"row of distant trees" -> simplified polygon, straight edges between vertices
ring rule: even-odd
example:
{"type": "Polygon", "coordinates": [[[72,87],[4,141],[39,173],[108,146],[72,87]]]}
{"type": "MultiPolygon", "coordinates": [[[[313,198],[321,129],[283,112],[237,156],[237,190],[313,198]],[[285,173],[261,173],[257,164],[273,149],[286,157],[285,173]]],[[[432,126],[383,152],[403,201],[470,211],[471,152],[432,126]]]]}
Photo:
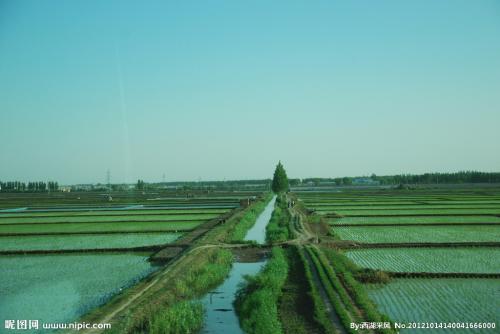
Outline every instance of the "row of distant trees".
{"type": "Polygon", "coordinates": [[[5,192],[40,192],[53,191],[57,191],[59,188],[58,182],[53,181],[45,182],[44,181],[32,182],[11,181],[3,182],[0,181],[0,191],[5,192]]]}
{"type": "Polygon", "coordinates": [[[463,183],[500,183],[500,173],[492,173],[473,171],[462,171],[464,172],[448,173],[428,173],[416,175],[409,174],[389,176],[375,177],[378,180],[383,184],[418,184],[463,183]]]}
{"type": "MultiPolygon", "coordinates": [[[[472,183],[500,183],[500,173],[498,172],[460,171],[462,172],[446,173],[435,173],[413,174],[404,174],[383,176],[379,176],[372,174],[369,178],[372,180],[377,182],[382,185],[413,184],[449,184],[472,183]]],[[[366,178],[368,177],[345,177],[341,178],[315,178],[301,179],[302,184],[311,182],[317,184],[331,183],[339,186],[344,185],[352,185],[356,179],[366,178]]]]}

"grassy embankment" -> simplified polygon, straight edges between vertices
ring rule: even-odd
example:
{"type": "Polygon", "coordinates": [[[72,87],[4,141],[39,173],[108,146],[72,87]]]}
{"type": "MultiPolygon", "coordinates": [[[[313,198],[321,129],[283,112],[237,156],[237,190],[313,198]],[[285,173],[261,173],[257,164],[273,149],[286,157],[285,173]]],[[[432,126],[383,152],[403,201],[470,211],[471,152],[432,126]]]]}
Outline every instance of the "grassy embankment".
{"type": "Polygon", "coordinates": [[[235,304],[236,310],[239,316],[241,327],[247,333],[256,333],[260,334],[273,333],[283,333],[282,326],[278,314],[278,301],[282,293],[282,288],[286,281],[289,267],[287,259],[284,250],[278,247],[272,248],[272,255],[261,272],[254,276],[248,276],[244,285],[238,292],[235,304]]]}
{"type": "Polygon", "coordinates": [[[270,220],[266,228],[266,242],[270,244],[275,243],[283,242],[289,239],[291,234],[290,229],[289,231],[290,214],[286,207],[287,203],[283,195],[280,195],[277,199],[275,208],[273,212],[270,220]]]}

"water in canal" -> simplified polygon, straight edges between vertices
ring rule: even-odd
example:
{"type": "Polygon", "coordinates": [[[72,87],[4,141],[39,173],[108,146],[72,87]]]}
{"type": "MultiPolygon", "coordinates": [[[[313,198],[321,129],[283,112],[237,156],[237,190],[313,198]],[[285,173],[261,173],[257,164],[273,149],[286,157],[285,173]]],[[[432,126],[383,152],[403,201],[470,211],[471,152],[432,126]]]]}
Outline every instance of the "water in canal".
{"type": "MultiPolygon", "coordinates": [[[[244,275],[254,275],[258,273],[267,261],[263,261],[247,263],[248,262],[235,262],[231,270],[227,279],[219,286],[207,294],[202,300],[206,313],[205,312],[204,326],[200,332],[213,334],[226,333],[238,334],[243,332],[240,327],[238,318],[234,309],[233,303],[239,286],[244,280],[244,275]]],[[[265,209],[258,217],[255,224],[247,233],[244,240],[254,240],[261,244],[265,243],[266,237],[266,227],[271,217],[277,196],[274,196],[265,209]]]]}
{"type": "Polygon", "coordinates": [[[276,196],[274,196],[268,204],[264,210],[257,219],[254,225],[247,233],[244,240],[254,240],[260,244],[264,244],[266,240],[266,227],[271,217],[274,207],[276,200],[276,196]]]}
{"type": "Polygon", "coordinates": [[[233,304],[238,286],[244,280],[243,275],[256,275],[265,263],[265,261],[251,263],[234,263],[228,277],[223,284],[207,294],[202,300],[206,313],[205,312],[204,326],[201,333],[211,333],[215,334],[222,333],[232,333],[236,334],[244,332],[240,328],[238,319],[233,304]]]}

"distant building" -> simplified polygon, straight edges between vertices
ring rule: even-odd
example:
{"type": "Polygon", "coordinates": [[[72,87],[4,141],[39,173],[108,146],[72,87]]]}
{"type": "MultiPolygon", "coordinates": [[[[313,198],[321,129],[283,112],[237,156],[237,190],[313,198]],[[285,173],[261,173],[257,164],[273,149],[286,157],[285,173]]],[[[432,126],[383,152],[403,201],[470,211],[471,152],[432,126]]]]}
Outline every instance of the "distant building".
{"type": "Polygon", "coordinates": [[[352,180],[352,184],[355,185],[380,185],[380,181],[376,180],[371,179],[373,178],[367,177],[363,177],[361,178],[355,178],[352,180]]]}

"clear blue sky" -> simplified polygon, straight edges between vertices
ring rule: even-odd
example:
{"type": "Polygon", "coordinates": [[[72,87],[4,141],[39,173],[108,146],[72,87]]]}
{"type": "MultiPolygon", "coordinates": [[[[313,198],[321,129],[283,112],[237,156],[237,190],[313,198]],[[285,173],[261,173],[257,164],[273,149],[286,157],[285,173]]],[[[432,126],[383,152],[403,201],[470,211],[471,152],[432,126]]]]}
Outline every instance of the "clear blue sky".
{"type": "Polygon", "coordinates": [[[293,177],[361,175],[468,170],[500,171],[500,1],[492,1],[202,1],[34,1],[0,0],[0,180],[56,179],[62,183],[103,182],[109,167],[113,182],[133,181],[140,177],[147,181],[176,180],[248,179],[270,177],[279,158],[293,177]]]}

